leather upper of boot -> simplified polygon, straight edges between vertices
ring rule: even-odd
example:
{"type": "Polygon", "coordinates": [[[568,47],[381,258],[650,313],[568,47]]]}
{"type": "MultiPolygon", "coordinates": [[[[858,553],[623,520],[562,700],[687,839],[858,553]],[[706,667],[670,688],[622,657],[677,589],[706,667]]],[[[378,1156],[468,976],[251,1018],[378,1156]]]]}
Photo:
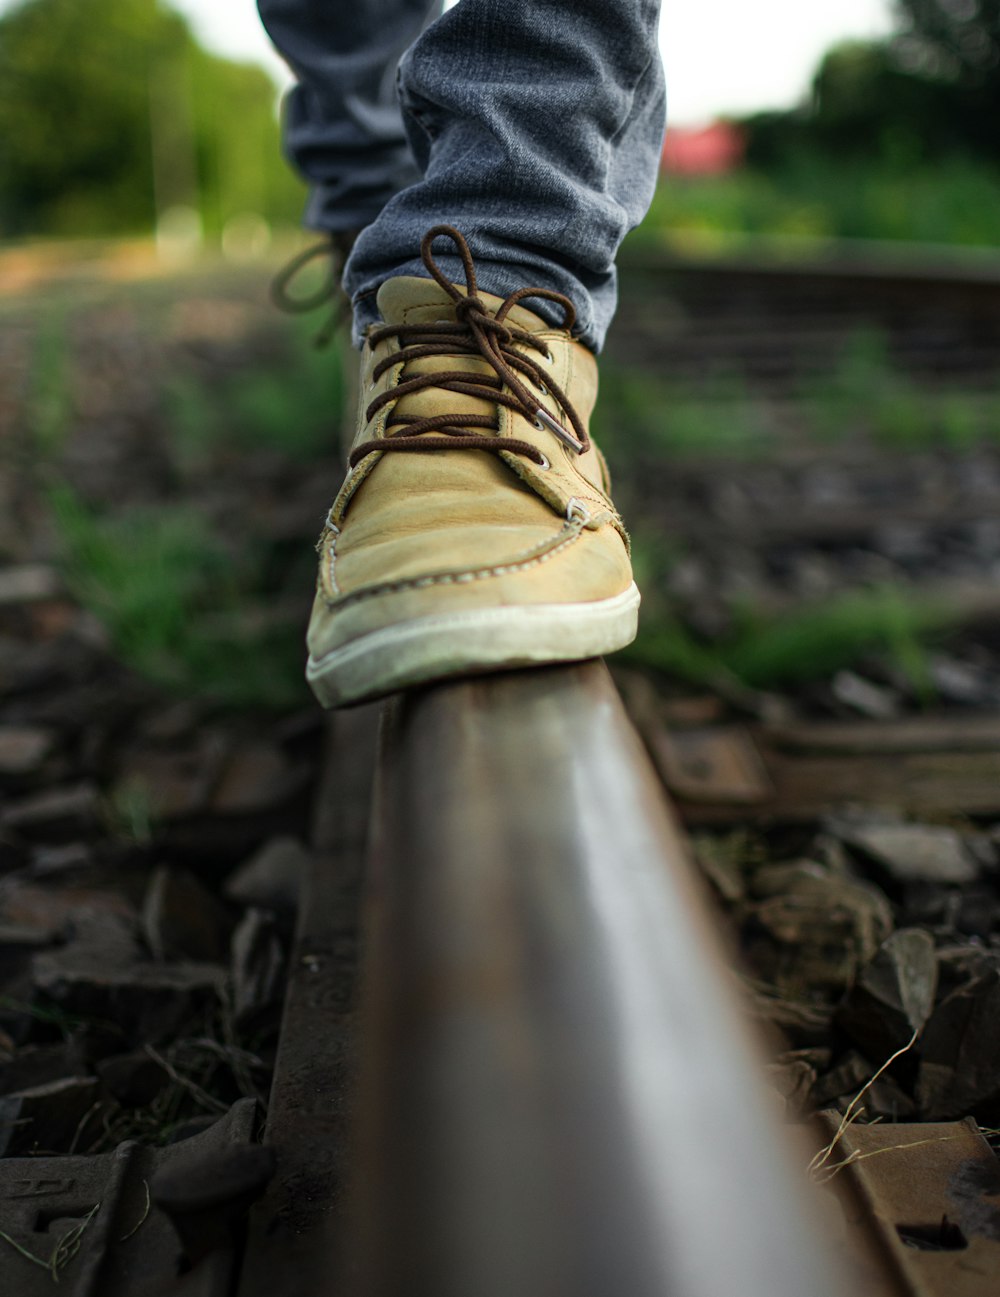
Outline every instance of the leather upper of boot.
{"type": "MultiPolygon", "coordinates": [[[[373,404],[418,376],[449,373],[495,382],[489,360],[458,347],[403,360],[403,352],[419,347],[420,327],[458,321],[454,295],[432,279],[402,276],[384,283],[377,300],[386,328],[418,326],[416,335],[392,334],[364,346],[354,455],[356,460],[332,506],[319,546],[320,564],[317,601],[309,638],[313,654],[374,625],[442,609],[516,603],[584,602],[617,596],[631,585],[627,535],[609,496],[606,464],[593,442],[581,454],[523,408],[514,409],[488,398],[433,385],[373,404]],[[447,448],[424,451],[385,449],[418,419],[454,420],[454,431],[471,415],[487,416],[492,429],[470,428],[473,435],[524,443],[536,456],[498,446],[497,450],[465,448],[456,435],[447,448]]],[[[569,422],[554,393],[560,392],[586,425],[598,393],[595,357],[565,330],[554,326],[518,303],[505,314],[513,336],[505,345],[507,354],[533,361],[541,375],[517,374],[529,396],[561,426],[569,422]]],[[[501,299],[480,291],[477,298],[492,316],[502,307],[501,299]]],[[[440,430],[425,437],[442,443],[440,430]]]]}

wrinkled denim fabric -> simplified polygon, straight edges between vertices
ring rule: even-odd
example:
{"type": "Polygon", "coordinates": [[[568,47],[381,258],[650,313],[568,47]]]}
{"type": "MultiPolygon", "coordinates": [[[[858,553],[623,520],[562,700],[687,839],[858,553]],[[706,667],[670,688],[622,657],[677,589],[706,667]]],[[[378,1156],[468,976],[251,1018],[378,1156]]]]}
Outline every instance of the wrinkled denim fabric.
{"type": "MultiPolygon", "coordinates": [[[[576,337],[598,352],[618,301],[614,259],[624,235],[641,221],[652,198],[662,144],[665,96],[657,39],[659,0],[463,0],[445,13],[421,0],[258,0],[265,27],[300,79],[286,109],[287,152],[313,187],[305,223],[330,232],[364,226],[345,268],[344,286],[354,304],[356,339],[379,318],[374,297],[381,282],[398,274],[427,274],[419,257],[420,239],[431,225],[448,222],[462,231],[472,247],[481,289],[503,296],[529,284],[564,292],[577,307],[576,337]]],[[[562,309],[539,298],[525,303],[555,325],[562,323],[562,309]]],[[[448,277],[461,283],[461,265],[441,247],[435,256],[448,277]]]]}

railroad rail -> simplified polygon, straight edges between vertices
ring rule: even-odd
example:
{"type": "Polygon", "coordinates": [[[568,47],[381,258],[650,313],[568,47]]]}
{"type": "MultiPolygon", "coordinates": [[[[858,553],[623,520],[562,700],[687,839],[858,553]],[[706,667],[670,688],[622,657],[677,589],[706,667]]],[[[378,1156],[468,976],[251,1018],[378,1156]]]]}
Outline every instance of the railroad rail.
{"type": "Polygon", "coordinates": [[[995,386],[1000,359],[1000,258],[994,251],[841,241],[826,246],[809,241],[750,239],[714,254],[627,246],[619,264],[624,308],[609,339],[608,354],[630,365],[646,365],[666,377],[742,375],[753,387],[794,394],[796,380],[831,369],[846,345],[863,333],[881,335],[893,365],[926,383],[959,382],[968,387],[995,386]]]}
{"type": "Polygon", "coordinates": [[[757,1077],[750,1049],[678,831],[602,663],[447,685],[400,699],[389,711],[379,770],[372,863],[375,895],[364,1012],[365,1045],[352,1266],[358,1297],[542,1294],[710,1297],[731,1290],[777,1297],[842,1292],[824,1270],[782,1136],[757,1077]]]}
{"type": "MultiPolygon", "coordinates": [[[[304,916],[267,1139],[279,1148],[279,1175],[254,1215],[240,1297],[276,1291],[308,1297],[329,1291],[331,1264],[340,1277],[335,1289],[361,1297],[629,1293],[637,1297],[713,1297],[730,1290],[766,1297],[824,1297],[849,1290],[832,1272],[802,1190],[806,1155],[791,1152],[772,1097],[762,1090],[760,1056],[735,1001],[711,919],[687,859],[684,841],[603,664],[597,662],[442,685],[396,698],[384,710],[370,851],[357,1116],[349,1173],[342,1159],[344,1058],[295,1008],[335,965],[329,933],[343,927],[343,907],[319,919],[316,905],[355,884],[359,799],[343,812],[356,828],[339,837],[341,880],[320,872],[304,916]],[[306,1175],[313,1176],[322,1210],[310,1221],[281,1214],[306,1175]],[[287,1113],[297,1091],[308,1120],[287,1113]]],[[[343,806],[344,781],[359,774],[359,719],[335,718],[331,778],[343,806]]]]}

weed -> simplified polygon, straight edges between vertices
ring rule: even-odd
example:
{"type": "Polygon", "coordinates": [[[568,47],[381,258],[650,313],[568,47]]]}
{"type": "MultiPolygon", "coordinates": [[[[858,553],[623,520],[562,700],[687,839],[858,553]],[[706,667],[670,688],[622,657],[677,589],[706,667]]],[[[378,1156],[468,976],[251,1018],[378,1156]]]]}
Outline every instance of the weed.
{"type": "Polygon", "coordinates": [[[890,586],[847,593],[820,606],[803,608],[779,617],[762,617],[748,610],[736,614],[737,627],[731,641],[720,646],[721,658],[730,672],[749,686],[764,688],[780,683],[797,683],[824,678],[856,661],[863,653],[874,650],[886,651],[900,668],[915,675],[914,686],[926,687],[929,675],[923,665],[921,638],[949,624],[950,616],[946,609],[909,597],[890,586]]]}
{"type": "MultiPolygon", "coordinates": [[[[76,597],[106,625],[122,661],[150,680],[183,693],[196,692],[236,706],[241,703],[283,706],[295,701],[301,691],[301,654],[297,634],[289,635],[286,627],[265,625],[246,630],[246,619],[239,616],[249,591],[259,587],[265,555],[246,546],[232,554],[196,512],[181,506],[142,507],[105,517],[94,514],[64,484],[50,489],[49,500],[63,541],[65,578],[76,597]]],[[[136,831],[143,832],[141,808],[132,805],[123,809],[136,831]]]]}
{"type": "Polygon", "coordinates": [[[605,365],[602,378],[602,397],[594,416],[595,436],[612,444],[626,436],[630,448],[676,457],[738,454],[746,459],[766,455],[772,440],[758,403],[752,399],[738,374],[720,374],[700,389],[690,385],[665,382],[653,376],[605,365]]]}
{"type": "Polygon", "coordinates": [[[863,430],[873,404],[889,379],[890,371],[886,338],[878,329],[859,328],[846,340],[832,369],[821,376],[807,379],[799,385],[799,396],[805,408],[807,425],[823,441],[835,441],[845,435],[863,430]]]}
{"type": "Polygon", "coordinates": [[[978,410],[974,403],[960,396],[948,396],[941,401],[938,413],[941,442],[951,450],[957,452],[968,451],[989,434],[990,424],[983,416],[985,412],[981,405],[978,410]]]}
{"type": "Polygon", "coordinates": [[[897,170],[877,161],[833,163],[830,159],[802,158],[770,173],[748,168],[720,177],[666,177],[659,186],[648,217],[633,238],[638,243],[693,236],[701,242],[736,235],[769,235],[817,242],[838,238],[898,240],[992,247],[1000,221],[1000,173],[993,167],[961,158],[897,170]]]}
{"type": "Polygon", "coordinates": [[[68,376],[67,320],[65,310],[53,305],[39,316],[32,360],[27,416],[29,432],[37,455],[43,460],[51,457],[61,446],[69,426],[71,412],[68,376]]]}
{"type": "Polygon", "coordinates": [[[141,845],[149,844],[153,838],[154,817],[152,792],[147,781],[140,777],[125,779],[117,785],[111,796],[107,811],[110,829],[126,840],[141,845]]]}
{"type": "MultiPolygon", "coordinates": [[[[877,444],[896,449],[917,449],[945,441],[942,412],[945,400],[923,389],[891,364],[886,335],[875,327],[860,327],[848,338],[831,372],[799,386],[807,424],[818,438],[831,442],[846,436],[865,435],[877,444]]],[[[970,409],[967,397],[953,393],[946,400],[953,425],[970,409]]]]}
{"type": "Polygon", "coordinates": [[[929,700],[932,691],[924,641],[953,622],[949,609],[910,598],[889,587],[848,593],[819,607],[807,607],[777,616],[763,616],[749,608],[734,610],[734,630],[716,642],[701,642],[667,609],[656,610],[644,619],[637,642],[626,652],[636,662],[703,686],[732,678],[753,689],[787,686],[826,678],[872,651],[883,651],[910,682],[917,696],[929,700]]]}
{"type": "Polygon", "coordinates": [[[161,400],[169,429],[171,451],[182,473],[186,475],[193,475],[209,467],[212,453],[225,438],[219,424],[217,406],[208,387],[196,379],[192,374],[181,371],[170,373],[161,386],[161,400]]]}
{"type": "Polygon", "coordinates": [[[268,1068],[259,1056],[228,1039],[229,1031],[223,1017],[229,1011],[223,1004],[221,1014],[211,1013],[200,1024],[187,1024],[197,1035],[182,1034],[170,1044],[159,1050],[147,1045],[146,1053],[164,1072],[164,1084],[151,1102],[142,1108],[119,1109],[108,1119],[87,1153],[106,1152],[128,1139],[159,1147],[169,1143],[177,1127],[194,1115],[220,1115],[229,1110],[235,1096],[253,1097],[266,1107],[266,1083],[268,1068]]]}
{"type": "Polygon", "coordinates": [[[118,1239],[119,1243],[125,1242],[135,1235],[148,1218],[151,1210],[151,1195],[149,1183],[144,1178],[142,1181],[145,1196],[143,1210],[137,1222],[123,1235],[118,1239]]]}
{"type": "Polygon", "coordinates": [[[709,686],[718,680],[724,669],[720,656],[714,646],[698,641],[675,616],[662,613],[659,617],[644,617],[637,639],[624,652],[625,659],[634,663],[698,685],[709,686]]]}
{"type": "Polygon", "coordinates": [[[249,376],[237,384],[231,395],[234,425],[247,444],[279,450],[292,459],[308,460],[329,452],[344,412],[345,389],[342,351],[335,345],[320,351],[302,342],[296,352],[296,363],[292,374],[266,371],[249,376]]]}
{"type": "Polygon", "coordinates": [[[298,461],[307,461],[331,452],[343,416],[346,392],[345,359],[339,345],[319,350],[310,345],[300,322],[289,341],[288,354],[277,363],[209,384],[187,373],[173,374],[161,386],[163,405],[180,466],[189,472],[203,470],[217,450],[270,449],[298,461]]]}
{"type": "MultiPolygon", "coordinates": [[[[1000,436],[1000,399],[993,394],[929,391],[892,365],[885,334],[876,327],[861,327],[848,336],[829,372],[801,380],[795,390],[801,412],[800,430],[820,444],[860,437],[894,450],[920,450],[937,446],[960,451],[1000,436]]],[[[771,411],[738,374],[717,374],[696,383],[671,382],[604,362],[601,396],[595,415],[595,432],[613,446],[625,434],[633,449],[674,458],[724,456],[750,460],[766,457],[775,446],[775,429],[771,411]]]]}

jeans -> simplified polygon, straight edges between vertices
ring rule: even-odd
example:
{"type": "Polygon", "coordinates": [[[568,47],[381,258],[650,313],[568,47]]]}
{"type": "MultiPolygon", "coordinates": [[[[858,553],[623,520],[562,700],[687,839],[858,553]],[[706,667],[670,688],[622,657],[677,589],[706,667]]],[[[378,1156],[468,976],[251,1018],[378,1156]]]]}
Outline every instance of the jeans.
{"type": "MultiPolygon", "coordinates": [[[[329,232],[364,227],[344,269],[344,286],[354,305],[356,340],[379,318],[374,296],[382,281],[397,275],[426,274],[418,252],[421,237],[432,224],[450,223],[462,231],[473,250],[480,287],[501,297],[528,284],[566,293],[577,307],[576,337],[598,352],[617,304],[615,256],[625,234],[642,220],[653,195],[662,141],[665,100],[657,37],[659,0],[464,0],[441,15],[434,0],[257,0],[268,33],[300,78],[287,106],[285,139],[289,155],[312,185],[306,223],[329,232]]],[[[434,253],[447,277],[462,282],[461,265],[441,243],[434,253]]],[[[563,319],[559,306],[534,298],[530,308],[555,325],[563,319]]]]}

